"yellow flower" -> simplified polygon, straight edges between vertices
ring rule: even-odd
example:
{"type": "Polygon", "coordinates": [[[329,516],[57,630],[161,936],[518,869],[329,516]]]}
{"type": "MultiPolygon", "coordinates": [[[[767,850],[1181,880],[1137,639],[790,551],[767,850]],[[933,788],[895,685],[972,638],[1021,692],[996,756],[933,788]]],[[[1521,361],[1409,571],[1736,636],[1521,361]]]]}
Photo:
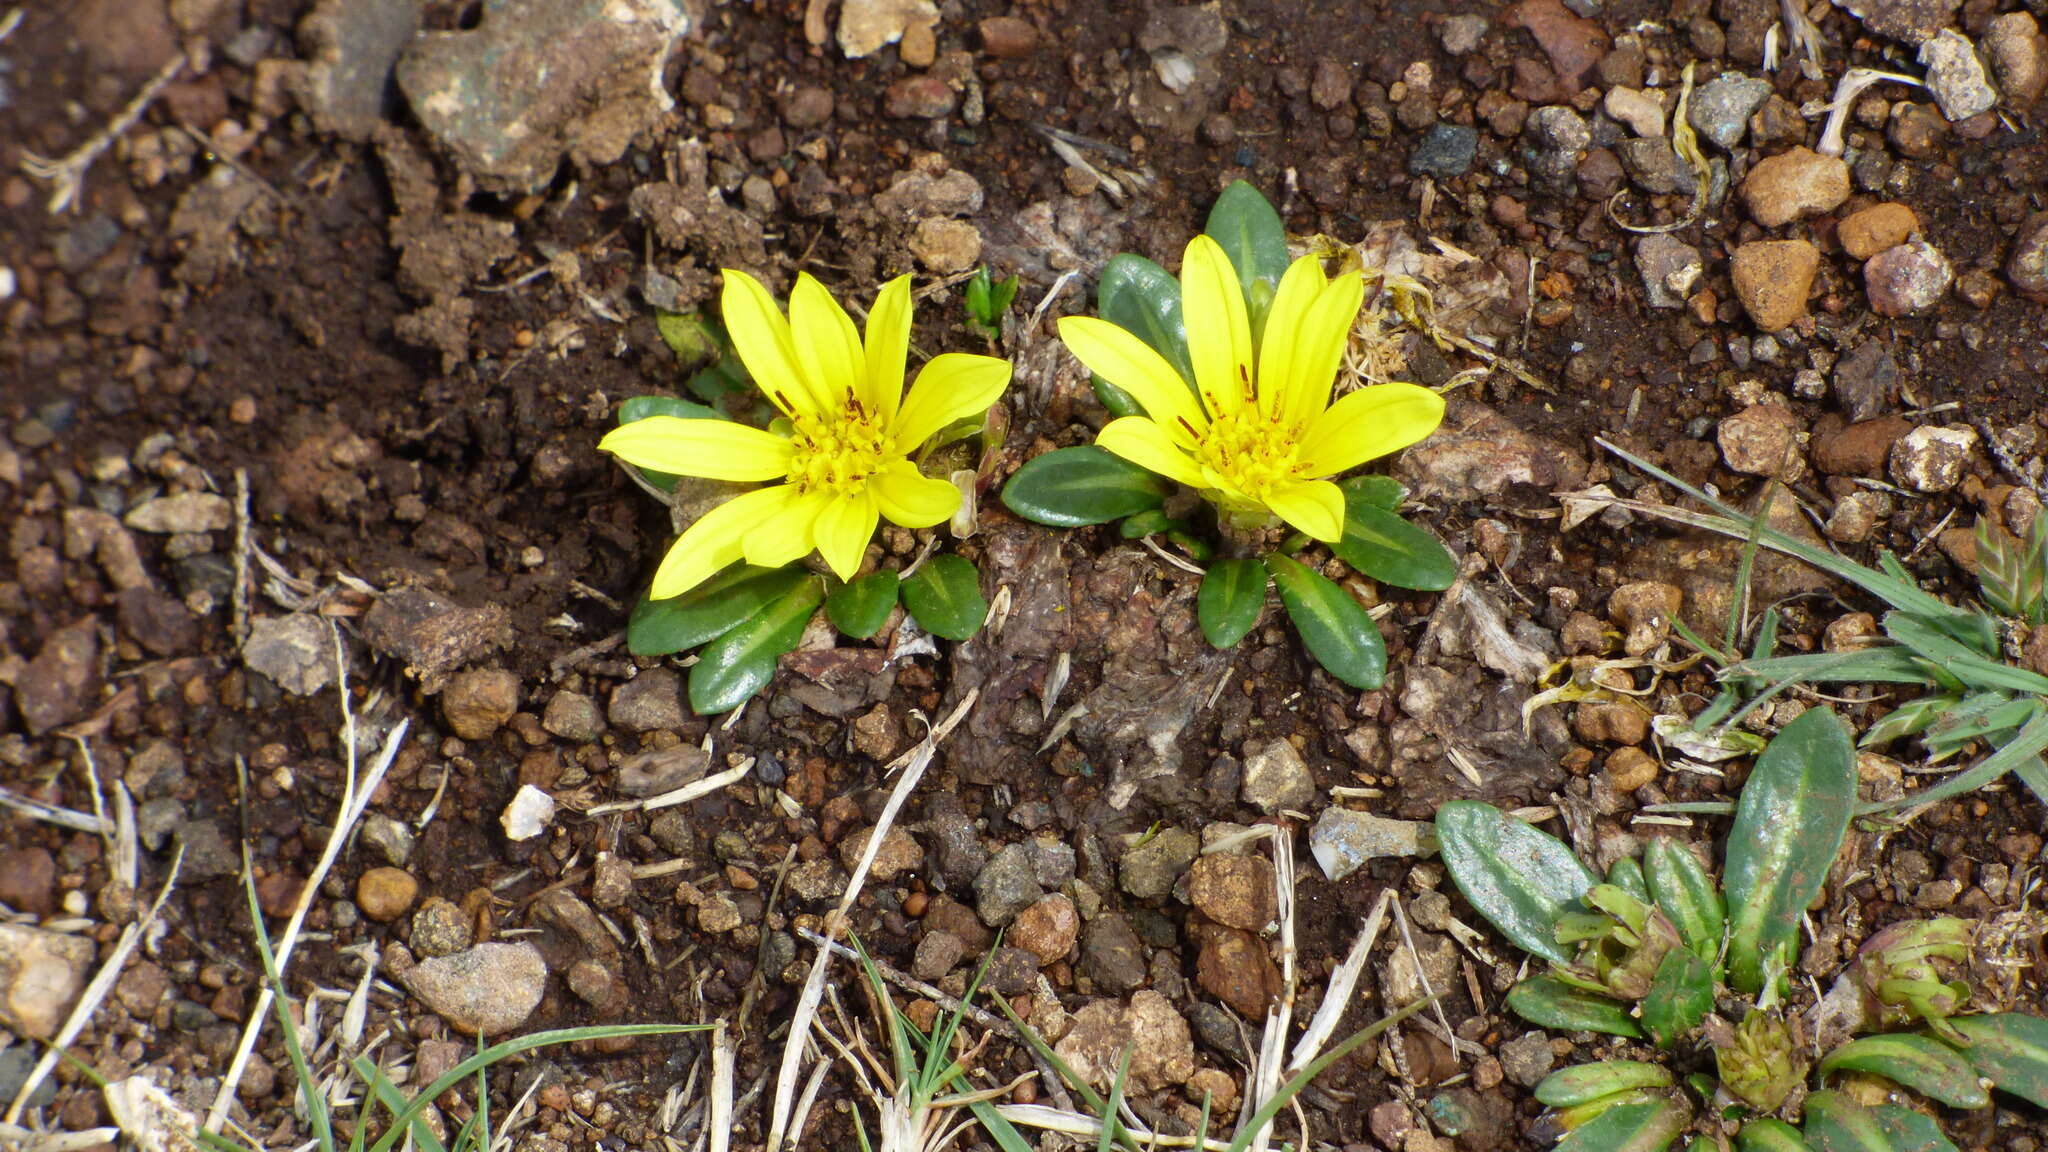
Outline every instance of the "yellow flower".
{"type": "Polygon", "coordinates": [[[678,596],[739,559],[761,567],[782,567],[816,551],[842,580],[855,577],[880,516],[910,529],[946,522],[960,506],[960,493],[951,483],[924,476],[908,457],[948,424],[982,413],[997,401],[1010,379],[1011,364],[992,357],[948,352],[929,360],[906,395],[903,390],[913,311],[908,275],[884,285],[868,317],[864,340],[846,313],[816,279],[800,273],[792,291],[787,321],[765,287],[745,273],[727,269],[722,297],[723,318],[739,357],[760,389],[783,416],[767,431],[724,420],[655,416],[624,425],[608,434],[598,446],[630,464],[665,473],[736,482],[782,481],[738,495],[692,523],[667,552],[652,581],[651,600],[678,596]]]}
{"type": "Polygon", "coordinates": [[[1363,279],[1355,270],[1328,281],[1313,256],[1295,260],[1277,287],[1261,339],[1255,343],[1239,278],[1222,246],[1200,234],[1188,244],[1181,273],[1182,302],[1193,388],[1152,347],[1114,323],[1091,317],[1066,317],[1059,324],[1062,341],[1087,367],[1130,394],[1147,413],[1113,420],[1095,438],[1100,447],[1153,472],[1201,490],[1233,518],[1276,516],[1317,540],[1341,539],[1346,511],[1341,490],[1326,478],[1421,441],[1440,424],[1445,404],[1435,393],[1415,385],[1396,383],[1365,387],[1330,402],[1332,382],[1363,299],[1363,279]]]}

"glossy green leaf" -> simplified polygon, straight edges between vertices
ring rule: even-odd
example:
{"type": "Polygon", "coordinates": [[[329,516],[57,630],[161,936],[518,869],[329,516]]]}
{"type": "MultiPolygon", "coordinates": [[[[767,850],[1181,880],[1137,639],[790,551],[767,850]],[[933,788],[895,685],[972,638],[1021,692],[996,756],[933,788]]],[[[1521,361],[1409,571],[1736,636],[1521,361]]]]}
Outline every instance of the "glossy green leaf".
{"type": "Polygon", "coordinates": [[[1855,752],[1847,730],[1830,710],[1816,706],[1783,728],[1760,756],[1742,792],[1728,840],[1725,888],[1732,912],[1728,970],[1732,987],[1753,994],[1762,990],[1767,967],[1790,968],[1802,912],[1818,894],[1840,848],[1856,801],[1855,752]]]}
{"type": "Polygon", "coordinates": [[[750,698],[772,679],[779,658],[794,649],[824,595],[820,579],[808,577],[704,649],[697,664],[690,669],[688,688],[692,710],[701,715],[713,715],[731,710],[750,698]]]}
{"type": "Polygon", "coordinates": [[[1903,1106],[1884,1104],[1871,1109],[1877,1117],[1881,1128],[1892,1142],[1892,1152],[1958,1152],[1957,1146],[1947,1138],[1936,1119],[1903,1106]]]}
{"type": "Polygon", "coordinates": [[[1266,591],[1266,570],[1257,560],[1234,558],[1216,561],[1206,571],[1197,595],[1197,618],[1205,638],[1215,648],[1226,649],[1236,645],[1256,624],[1264,607],[1266,591]]]}
{"type": "Polygon", "coordinates": [[[1378,625],[1355,598],[1338,585],[1289,557],[1275,553],[1267,555],[1265,565],[1278,587],[1283,604],[1309,652],[1326,671],[1349,686],[1365,690],[1377,689],[1383,684],[1386,656],[1378,625]]]}
{"type": "Polygon", "coordinates": [[[826,597],[825,606],[828,618],[836,629],[846,636],[856,639],[869,639],[882,627],[897,601],[899,586],[899,575],[894,569],[884,569],[862,576],[837,588],[826,597]]]}
{"type": "Polygon", "coordinates": [[[1113,418],[1145,415],[1144,409],[1129,393],[1098,375],[1091,374],[1092,389],[1098,400],[1113,418]]]}
{"type": "Polygon", "coordinates": [[[658,656],[683,651],[719,638],[774,600],[780,599],[807,576],[799,567],[764,569],[742,564],[731,566],[681,596],[655,601],[641,599],[633,608],[627,624],[627,647],[635,656],[658,656]]]}
{"type": "Polygon", "coordinates": [[[1651,899],[1672,920],[1687,948],[1705,960],[1714,961],[1719,957],[1726,918],[1725,902],[1721,892],[1695,853],[1671,838],[1659,837],[1651,839],[1644,852],[1644,872],[1651,899]]]}
{"type": "Polygon", "coordinates": [[[989,607],[979,588],[979,574],[973,564],[962,557],[948,554],[934,557],[901,585],[901,599],[905,608],[921,628],[936,636],[955,641],[968,640],[979,630],[989,607]]]}
{"type": "Polygon", "coordinates": [[[1554,1152],[1664,1152],[1691,1121],[1690,1110],[1679,1102],[1665,1097],[1618,1104],[1573,1130],[1555,1146],[1554,1152]]]}
{"type": "Polygon", "coordinates": [[[1561,1108],[1584,1104],[1615,1093],[1640,1088],[1672,1087],[1675,1083],[1672,1073],[1662,1065],[1639,1061],[1609,1061],[1566,1067],[1547,1076],[1532,1090],[1536,1100],[1550,1107],[1561,1108]]]}
{"type": "Polygon", "coordinates": [[[1337,482],[1348,503],[1355,499],[1388,512],[1396,512],[1407,495],[1407,489],[1391,476],[1376,474],[1366,474],[1349,477],[1337,482]]]}
{"type": "Polygon", "coordinates": [[[1118,526],[1119,534],[1123,539],[1129,540],[1166,532],[1180,526],[1180,522],[1174,520],[1161,509],[1153,508],[1137,513],[1122,520],[1118,526]]]}
{"type": "Polygon", "coordinates": [[[1639,1039],[1642,1033],[1628,1006],[1614,999],[1574,987],[1547,972],[1525,979],[1512,988],[1505,999],[1506,1007],[1528,1022],[1555,1031],[1588,1031],[1639,1039]]]}
{"type": "Polygon", "coordinates": [[[1816,1091],[1806,1100],[1802,1135],[1812,1152],[1893,1152],[1892,1142],[1875,1112],[1834,1091],[1816,1091]]]}
{"type": "Polygon", "coordinates": [[[1774,1118],[1763,1118],[1749,1121],[1738,1131],[1735,1142],[1736,1152],[1811,1152],[1810,1148],[1796,1129],[1782,1120],[1774,1118]]]}
{"type": "Polygon", "coordinates": [[[2048,1108],[2048,1019],[2019,1012],[1950,1018],[1949,1023],[1972,1043],[1965,1053],[1973,1065],[2000,1090],[2020,1097],[2038,1106],[2048,1108]]]}
{"type": "Polygon", "coordinates": [[[1055,527],[1077,527],[1104,523],[1159,507],[1171,487],[1170,482],[1097,446],[1086,445],[1057,449],[1026,461],[1002,488],[1001,499],[1010,510],[1025,519],[1055,527]]]}
{"type": "Polygon", "coordinates": [[[1641,1023],[1658,1048],[1669,1050],[1701,1024],[1714,1005],[1714,971],[1711,963],[1688,949],[1675,948],[1665,954],[1652,980],[1651,987],[1641,1003],[1641,1023]]]}
{"type": "Polygon", "coordinates": [[[1952,1047],[1925,1036],[1910,1034],[1884,1034],[1857,1038],[1833,1050],[1820,1063],[1819,1072],[1824,1075],[1843,1070],[1878,1075],[1951,1107],[1971,1109],[1988,1105],[1990,1096],[1977,1069],[1952,1047]]]}
{"type": "Polygon", "coordinates": [[[1619,888],[1628,894],[1646,903],[1651,901],[1641,863],[1634,857],[1620,857],[1609,867],[1605,883],[1619,888]]]}
{"type": "Polygon", "coordinates": [[[1579,909],[1582,896],[1598,881],[1564,843],[1533,826],[1480,801],[1453,801],[1439,807],[1434,822],[1445,867],[1469,903],[1511,942],[1531,954],[1563,965],[1573,957],[1556,939],[1555,928],[1562,915],[1579,909]]]}
{"type": "Polygon", "coordinates": [[[1239,179],[1224,189],[1210,212],[1204,230],[1224,249],[1239,277],[1255,334],[1261,332],[1279,283],[1289,263],[1286,233],[1281,217],[1266,197],[1250,184],[1239,179]]]}
{"type": "Polygon", "coordinates": [[[1104,268],[1097,290],[1097,315],[1134,334],[1165,358],[1192,390],[1193,375],[1187,345],[1179,281],[1151,260],[1126,252],[1113,257],[1104,268]]]}
{"type": "Polygon", "coordinates": [[[1347,493],[1343,538],[1328,545],[1333,553],[1350,566],[1370,578],[1400,587],[1426,591],[1439,591],[1449,587],[1457,575],[1457,560],[1431,533],[1370,502],[1369,497],[1347,493]]]}

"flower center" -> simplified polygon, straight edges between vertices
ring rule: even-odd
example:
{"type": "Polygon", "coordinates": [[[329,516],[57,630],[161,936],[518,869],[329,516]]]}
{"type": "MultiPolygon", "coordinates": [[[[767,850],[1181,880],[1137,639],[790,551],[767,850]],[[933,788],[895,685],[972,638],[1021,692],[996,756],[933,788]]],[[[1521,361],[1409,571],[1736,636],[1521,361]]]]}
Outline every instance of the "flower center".
{"type": "Polygon", "coordinates": [[[891,454],[888,436],[881,420],[854,404],[823,419],[806,415],[793,416],[792,455],[786,479],[803,494],[822,489],[838,494],[856,491],[887,462],[891,454]]]}
{"type": "Polygon", "coordinates": [[[1273,486],[1294,478],[1296,439],[1278,417],[1263,416],[1254,404],[1247,404],[1238,411],[1214,418],[1198,449],[1201,461],[1236,490],[1257,500],[1273,486]]]}

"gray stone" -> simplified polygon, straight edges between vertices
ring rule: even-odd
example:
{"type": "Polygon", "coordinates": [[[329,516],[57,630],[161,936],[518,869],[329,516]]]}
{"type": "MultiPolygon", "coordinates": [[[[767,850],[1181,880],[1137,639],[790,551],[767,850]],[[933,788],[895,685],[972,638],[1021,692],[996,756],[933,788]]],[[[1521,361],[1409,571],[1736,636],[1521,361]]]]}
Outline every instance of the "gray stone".
{"type": "Polygon", "coordinates": [[[450,673],[509,643],[511,634],[505,609],[493,602],[476,609],[452,602],[424,589],[411,585],[385,593],[363,618],[363,634],[373,649],[404,664],[408,674],[417,677],[428,693],[438,692],[450,673]]]}
{"type": "Polygon", "coordinates": [[[492,1036],[522,1025],[542,998],[548,971],[539,951],[530,943],[491,942],[451,955],[430,958],[411,967],[399,979],[414,996],[449,1023],[459,1034],[492,1036]]]}
{"type": "Polygon", "coordinates": [[[941,979],[955,967],[966,954],[966,944],[950,932],[936,931],[925,933],[917,945],[912,962],[912,974],[922,980],[933,982],[941,979]]]}
{"type": "Polygon", "coordinates": [[[1572,187],[1576,170],[1591,142],[1591,132],[1585,120],[1573,108],[1563,105],[1551,105],[1533,110],[1526,120],[1522,134],[1524,158],[1538,188],[1548,191],[1563,191],[1572,187]]]}
{"type": "Polygon", "coordinates": [[[674,107],[662,79],[670,55],[691,24],[681,0],[485,0],[481,23],[472,30],[422,33],[404,52],[397,65],[397,79],[422,127],[488,190],[504,193],[532,193],[547,185],[564,156],[582,166],[615,164],[637,134],[659,122],[674,107]]]}
{"type": "Polygon", "coordinates": [[[229,501],[218,495],[200,492],[186,492],[145,501],[129,511],[122,520],[127,527],[140,531],[158,534],[197,533],[225,530],[233,524],[233,509],[229,501]]]}
{"type": "Polygon", "coordinates": [[[1853,14],[1873,33],[1910,44],[1917,45],[1934,36],[1952,23],[1963,0],[1833,0],[1835,6],[1853,14]]]}
{"type": "Polygon", "coordinates": [[[1725,151],[1733,152],[1741,140],[1750,117],[1772,95],[1772,86],[1767,80],[1733,72],[1725,72],[1695,90],[1688,108],[1687,119],[1695,131],[1725,151]]]}
{"type": "Polygon", "coordinates": [[[1243,801],[1269,814],[1286,809],[1304,810],[1312,804],[1318,795],[1313,774],[1291,742],[1284,739],[1274,739],[1260,744],[1246,747],[1241,794],[1243,801]]]}
{"type": "Polygon", "coordinates": [[[928,839],[935,869],[945,888],[956,891],[970,887],[988,862],[988,853],[976,824],[959,807],[957,798],[948,796],[940,798],[928,822],[928,839]]]}
{"type": "Polygon", "coordinates": [[[1925,67],[1925,80],[1946,118],[1952,122],[1964,120],[1992,109],[1997,103],[1998,93],[1992,86],[1985,66],[1967,37],[1949,27],[1920,45],[1918,59],[1925,67]]]}
{"type": "Polygon", "coordinates": [[[136,824],[138,837],[143,846],[152,852],[160,851],[171,838],[185,818],[184,804],[172,797],[164,796],[145,801],[138,810],[136,824]]]}
{"type": "Polygon", "coordinates": [[[1490,23],[1486,17],[1474,14],[1459,14],[1445,17],[1438,26],[1438,38],[1446,53],[1452,56],[1462,56],[1474,50],[1490,27],[1490,23]]]}
{"type": "Polygon", "coordinates": [[[470,947],[473,942],[473,929],[456,904],[442,897],[431,897],[413,914],[410,925],[409,944],[418,956],[427,958],[453,955],[470,947]]]}
{"type": "Polygon", "coordinates": [[[1077,858],[1074,848],[1066,842],[1048,837],[1036,837],[1028,842],[1032,857],[1034,874],[1039,884],[1048,891],[1058,891],[1075,878],[1077,873],[1077,858]]]}
{"type": "Polygon", "coordinates": [[[415,846],[415,837],[409,825],[382,812],[372,812],[365,815],[359,827],[358,840],[391,866],[402,866],[408,861],[415,846]]]}
{"type": "Polygon", "coordinates": [[[332,637],[327,626],[311,614],[296,613],[284,616],[258,618],[251,623],[249,635],[242,644],[242,659],[249,669],[263,676],[287,693],[302,696],[315,695],[336,681],[337,671],[332,637]]]}
{"type": "Polygon", "coordinates": [[[99,678],[99,654],[96,622],[88,616],[50,634],[32,661],[20,672],[14,684],[15,702],[30,736],[39,736],[75,718],[83,711],[99,678]]]}
{"type": "Polygon", "coordinates": [[[1675,193],[1691,194],[1697,185],[1697,177],[1691,166],[1680,159],[1669,141],[1661,137],[1632,139],[1620,142],[1614,150],[1633,183],[1639,188],[1654,195],[1665,195],[1675,193]]]}
{"type": "Polygon", "coordinates": [[[1080,973],[1094,982],[1097,991],[1117,995],[1124,995],[1143,987],[1147,980],[1146,952],[1142,942],[1126,918],[1121,913],[1105,912],[1086,924],[1082,932],[1080,973]]]}
{"type": "Polygon", "coordinates": [[[615,779],[616,788],[624,795],[641,798],[660,795],[682,787],[703,777],[709,771],[710,755],[700,745],[678,744],[668,748],[649,751],[632,757],[621,764],[615,779]]]}
{"type": "Polygon", "coordinates": [[[1032,852],[1028,845],[1011,844],[998,851],[982,869],[974,882],[977,912],[984,923],[993,928],[1006,925],[1044,893],[1037,879],[1032,852]]]}
{"type": "MultiPolygon", "coordinates": [[[[0,1050],[0,1099],[12,1101],[20,1092],[36,1062],[36,1055],[28,1045],[16,1044],[0,1050]]],[[[57,1082],[54,1078],[45,1077],[26,1101],[26,1107],[33,1109],[46,1107],[55,1101],[57,1082]]]]}
{"type": "Polygon", "coordinates": [[[1551,1070],[1556,1060],[1548,1033],[1533,1031],[1500,1045],[1499,1056],[1503,1070],[1508,1078],[1525,1088],[1534,1088],[1551,1070]]]}
{"type": "Polygon", "coordinates": [[[677,673],[664,666],[643,670],[631,680],[613,689],[609,704],[609,720],[614,727],[634,732],[680,728],[689,716],[683,701],[683,682],[677,673]]]}
{"type": "Polygon", "coordinates": [[[301,92],[302,101],[317,130],[364,142],[386,119],[392,96],[392,73],[403,50],[421,27],[421,0],[321,0],[299,26],[298,35],[306,51],[307,67],[301,92]]]}
{"type": "Polygon", "coordinates": [[[1438,848],[1432,826],[1423,822],[1390,819],[1367,813],[1333,807],[1325,810],[1310,831],[1309,850],[1330,880],[1335,881],[1347,876],[1371,860],[1384,857],[1410,857],[1434,855],[1438,848]]]}
{"type": "Polygon", "coordinates": [[[1123,890],[1131,896],[1145,900],[1162,899],[1172,891],[1174,885],[1198,854],[1200,845],[1196,836],[1181,828],[1164,828],[1139,844],[1125,851],[1119,863],[1119,879],[1123,890]]]}
{"type": "Polygon", "coordinates": [[[1668,234],[1658,233],[1646,236],[1636,244],[1635,259],[1644,289],[1646,302],[1653,308],[1681,309],[1705,269],[1699,250],[1668,234]]]}
{"type": "Polygon", "coordinates": [[[1439,121],[1426,132],[1411,153],[1408,162],[1408,171],[1414,175],[1425,175],[1440,179],[1450,179],[1465,175],[1471,169],[1476,153],[1478,133],[1472,126],[1439,121]]]}
{"type": "Polygon", "coordinates": [[[197,883],[238,874],[241,864],[239,852],[233,847],[216,822],[209,820],[188,820],[179,824],[176,830],[176,839],[184,851],[180,877],[183,882],[197,883]]]}
{"type": "Polygon", "coordinates": [[[603,717],[593,699],[585,694],[564,689],[555,693],[545,708],[542,718],[542,727],[552,734],[577,743],[590,743],[601,737],[605,727],[603,717]]]}

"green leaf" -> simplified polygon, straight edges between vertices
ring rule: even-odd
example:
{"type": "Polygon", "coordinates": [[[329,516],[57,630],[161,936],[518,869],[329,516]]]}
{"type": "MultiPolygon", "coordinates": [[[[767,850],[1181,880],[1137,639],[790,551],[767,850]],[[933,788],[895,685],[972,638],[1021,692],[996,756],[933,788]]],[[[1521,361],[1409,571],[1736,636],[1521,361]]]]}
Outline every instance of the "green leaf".
{"type": "Polygon", "coordinates": [[[1328,544],[1333,553],[1360,573],[1388,584],[1424,591],[1439,591],[1449,587],[1457,575],[1457,560],[1431,533],[1370,502],[1365,495],[1354,496],[1347,491],[1344,531],[1340,540],[1328,544]]]}
{"type": "Polygon", "coordinates": [[[1790,967],[1802,912],[1818,894],[1840,848],[1856,801],[1855,752],[1846,729],[1830,710],[1817,706],[1784,727],[1760,756],[1742,792],[1728,840],[1725,889],[1731,906],[1730,982],[1739,992],[1761,992],[1767,966],[1790,967]]]}
{"type": "Polygon", "coordinates": [[[1893,1152],[1893,1145],[1877,1114],[1834,1091],[1816,1091],[1808,1097],[1805,1106],[1803,1136],[1808,1146],[1815,1152],[1893,1152]]]}
{"type": "Polygon", "coordinates": [[[1952,1107],[1969,1109],[1982,1108],[1989,1103],[1989,1095],[1977,1069],[1953,1048],[1929,1037],[1911,1034],[1885,1034],[1858,1038],[1836,1048],[1821,1061],[1818,1071],[1824,1076],[1842,1070],[1878,1075],[1952,1107]]]}
{"type": "Polygon", "coordinates": [[[1265,604],[1266,570],[1256,559],[1220,559],[1209,567],[1202,580],[1197,599],[1197,618],[1205,638],[1215,648],[1226,649],[1235,645],[1256,625],[1265,604]]]}
{"type": "Polygon", "coordinates": [[[1947,1138],[1936,1119],[1902,1106],[1883,1104],[1870,1109],[1877,1115],[1880,1126],[1891,1141],[1892,1152],[1958,1152],[1957,1146],[1947,1138]]]}
{"type": "Polygon", "coordinates": [[[725,419],[722,415],[710,408],[690,401],[659,395],[645,395],[629,398],[621,404],[618,421],[621,426],[654,416],[667,416],[689,419],[725,419]]]}
{"type": "Polygon", "coordinates": [[[1648,890],[1642,865],[1635,857],[1620,857],[1610,866],[1605,883],[1619,888],[1628,894],[1646,903],[1651,902],[1651,896],[1648,890]]]}
{"type": "Polygon", "coordinates": [[[1120,537],[1128,540],[1165,532],[1180,527],[1180,522],[1169,517],[1162,509],[1152,508],[1125,518],[1118,527],[1120,537]]]}
{"type": "Polygon", "coordinates": [[[955,641],[968,640],[979,630],[990,606],[979,590],[979,573],[971,562],[959,556],[948,554],[933,557],[927,564],[902,584],[901,597],[904,607],[921,628],[936,636],[955,641]]]}
{"type": "Polygon", "coordinates": [[[824,597],[821,582],[814,577],[801,579],[786,593],[706,647],[689,673],[688,688],[692,711],[705,716],[726,712],[746,701],[770,681],[780,658],[796,647],[811,616],[824,597]]]}
{"type": "Polygon", "coordinates": [[[1336,482],[1345,495],[1347,505],[1356,498],[1371,506],[1389,512],[1397,512],[1406,495],[1406,488],[1392,477],[1378,474],[1368,474],[1350,477],[1336,482]]]}
{"type": "Polygon", "coordinates": [[[1239,277],[1255,337],[1262,332],[1265,318],[1289,263],[1285,226],[1271,203],[1253,186],[1239,179],[1224,189],[1207,218],[1205,230],[1224,249],[1239,277]]]}
{"type": "Polygon", "coordinates": [[[1050,526],[1070,528],[1104,523],[1159,507],[1171,487],[1168,481],[1097,446],[1087,445],[1056,449],[1025,462],[1004,486],[1000,495],[1004,504],[1020,517],[1050,526]]]}
{"type": "Polygon", "coordinates": [[[1659,1097],[1654,1099],[1618,1104],[1573,1130],[1555,1146],[1554,1152],[1664,1152],[1691,1121],[1690,1110],[1675,1100],[1659,1097]]]}
{"type": "Polygon", "coordinates": [[[1665,954],[1654,976],[1649,990],[1641,1004],[1642,1025],[1658,1048],[1669,1050],[1701,1024],[1714,1005],[1714,969],[1712,963],[1688,949],[1675,948],[1665,954]]]}
{"type": "Polygon", "coordinates": [[[1179,281],[1154,262],[1137,255],[1126,253],[1113,257],[1105,266],[1097,291],[1097,310],[1100,317],[1134,334],[1160,354],[1193,390],[1193,374],[1187,347],[1179,281]]]}
{"type": "Polygon", "coordinates": [[[718,326],[696,313],[676,313],[657,311],[656,316],[657,331],[681,364],[687,367],[701,364],[716,358],[722,353],[725,343],[718,326]]]}
{"type": "Polygon", "coordinates": [[[1523,980],[1511,990],[1504,1001],[1508,1008],[1532,1024],[1555,1031],[1590,1031],[1638,1039],[1642,1033],[1628,1006],[1614,999],[1572,986],[1546,972],[1523,980]]]}
{"type": "Polygon", "coordinates": [[[636,656],[658,656],[683,651],[719,638],[773,601],[781,598],[806,577],[806,573],[798,567],[767,569],[741,564],[729,567],[682,595],[662,600],[640,599],[632,610],[627,627],[627,647],[636,656]]]}
{"type": "Polygon", "coordinates": [[[1510,941],[1528,953],[1563,965],[1573,958],[1555,939],[1555,926],[1562,915],[1579,909],[1582,897],[1598,881],[1564,843],[1529,824],[1480,801],[1453,801],[1439,807],[1434,822],[1445,867],[1468,902],[1510,941]]]}
{"type": "Polygon", "coordinates": [[[1706,961],[1713,962],[1719,957],[1726,918],[1725,902],[1720,891],[1695,854],[1683,845],[1667,837],[1653,838],[1644,851],[1645,877],[1651,900],[1672,920],[1687,948],[1706,961]]]}
{"type": "Polygon", "coordinates": [[[869,639],[882,627],[897,599],[899,588],[899,574],[891,568],[877,571],[840,586],[828,595],[825,601],[826,613],[833,626],[844,635],[856,639],[869,639]]]}
{"type": "Polygon", "coordinates": [[[1113,418],[1145,415],[1144,409],[1129,393],[1099,376],[1091,374],[1092,388],[1098,400],[1113,418]]]}
{"type": "Polygon", "coordinates": [[[1790,1124],[1775,1118],[1762,1118],[1747,1122],[1738,1132],[1735,1143],[1736,1152],[1811,1152],[1810,1147],[1790,1124]]]}
{"type": "Polygon", "coordinates": [[[1675,1083],[1672,1073],[1662,1065],[1640,1061],[1618,1060],[1573,1066],[1551,1073],[1532,1090],[1535,1098],[1546,1106],[1560,1108],[1581,1105],[1615,1093],[1641,1088],[1672,1087],[1675,1083]]]}
{"type": "Polygon", "coordinates": [[[1351,687],[1367,690],[1379,688],[1383,683],[1386,655],[1377,624],[1353,596],[1331,581],[1290,558],[1275,553],[1266,556],[1266,566],[1278,587],[1282,602],[1311,655],[1328,672],[1351,687]]]}
{"type": "Polygon", "coordinates": [[[1949,1023],[1972,1043],[1966,1054],[1974,1067],[2002,1091],[2016,1095],[2040,1107],[2048,1107],[2048,1020],[2030,1014],[2005,1013],[1951,1018],[1949,1023]]]}

